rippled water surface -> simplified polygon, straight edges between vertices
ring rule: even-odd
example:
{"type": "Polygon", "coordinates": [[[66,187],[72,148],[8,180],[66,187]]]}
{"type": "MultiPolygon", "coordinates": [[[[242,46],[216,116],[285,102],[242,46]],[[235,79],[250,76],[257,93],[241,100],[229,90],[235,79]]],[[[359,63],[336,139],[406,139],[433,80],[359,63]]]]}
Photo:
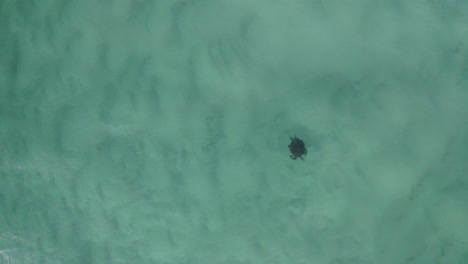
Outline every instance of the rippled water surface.
{"type": "Polygon", "coordinates": [[[170,264],[376,264],[468,264],[468,45],[468,2],[460,0],[434,1],[332,1],[175,0],[88,0],[72,1],[0,0],[0,263],[49,264],[165,263],[170,264]],[[289,136],[296,136],[304,141],[309,153],[302,161],[289,159],[289,136]]]}

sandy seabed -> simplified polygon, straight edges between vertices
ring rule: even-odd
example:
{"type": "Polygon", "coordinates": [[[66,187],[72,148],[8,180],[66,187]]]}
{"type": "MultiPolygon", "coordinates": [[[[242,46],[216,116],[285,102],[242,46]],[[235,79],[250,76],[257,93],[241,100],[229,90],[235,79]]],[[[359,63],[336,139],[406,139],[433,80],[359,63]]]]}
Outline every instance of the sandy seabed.
{"type": "Polygon", "coordinates": [[[0,1],[0,263],[49,264],[163,263],[168,264],[405,264],[468,264],[468,45],[468,3],[464,1],[365,1],[142,0],[19,1],[5,0],[0,1]],[[289,137],[295,135],[304,141],[309,152],[303,161],[289,159],[289,137]]]}

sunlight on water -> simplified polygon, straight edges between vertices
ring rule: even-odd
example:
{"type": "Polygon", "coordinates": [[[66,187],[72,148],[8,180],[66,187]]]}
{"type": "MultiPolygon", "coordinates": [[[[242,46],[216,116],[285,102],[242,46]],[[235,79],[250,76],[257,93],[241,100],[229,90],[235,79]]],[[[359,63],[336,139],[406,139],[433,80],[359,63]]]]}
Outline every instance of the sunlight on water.
{"type": "Polygon", "coordinates": [[[221,264],[242,263],[393,264],[468,263],[468,177],[468,46],[468,4],[464,1],[358,1],[146,0],[18,1],[0,1],[0,264],[183,263],[221,264]],[[288,145],[294,135],[304,141],[307,154],[292,161],[288,145]]]}

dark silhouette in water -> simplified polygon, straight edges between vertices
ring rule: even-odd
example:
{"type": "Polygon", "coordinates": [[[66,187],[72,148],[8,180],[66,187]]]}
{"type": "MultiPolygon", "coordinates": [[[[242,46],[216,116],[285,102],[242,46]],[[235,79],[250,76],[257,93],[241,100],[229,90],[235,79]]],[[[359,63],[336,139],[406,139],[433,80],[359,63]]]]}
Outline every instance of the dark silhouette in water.
{"type": "Polygon", "coordinates": [[[303,141],[295,136],[293,137],[295,138],[290,137],[291,141],[291,142],[288,147],[289,147],[289,151],[293,154],[289,156],[294,160],[298,159],[296,158],[301,158],[301,160],[303,160],[303,156],[307,155],[307,150],[303,141]]]}

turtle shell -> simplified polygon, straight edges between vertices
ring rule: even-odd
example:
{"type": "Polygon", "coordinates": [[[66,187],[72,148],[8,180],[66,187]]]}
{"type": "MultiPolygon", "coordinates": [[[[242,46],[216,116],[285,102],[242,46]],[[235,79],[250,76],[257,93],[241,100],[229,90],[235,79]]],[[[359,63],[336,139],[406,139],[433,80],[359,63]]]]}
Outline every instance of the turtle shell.
{"type": "Polygon", "coordinates": [[[291,142],[288,147],[291,153],[290,157],[294,160],[298,158],[301,158],[303,161],[303,156],[307,155],[307,150],[303,141],[295,136],[294,137],[290,137],[291,141],[291,142]]]}

